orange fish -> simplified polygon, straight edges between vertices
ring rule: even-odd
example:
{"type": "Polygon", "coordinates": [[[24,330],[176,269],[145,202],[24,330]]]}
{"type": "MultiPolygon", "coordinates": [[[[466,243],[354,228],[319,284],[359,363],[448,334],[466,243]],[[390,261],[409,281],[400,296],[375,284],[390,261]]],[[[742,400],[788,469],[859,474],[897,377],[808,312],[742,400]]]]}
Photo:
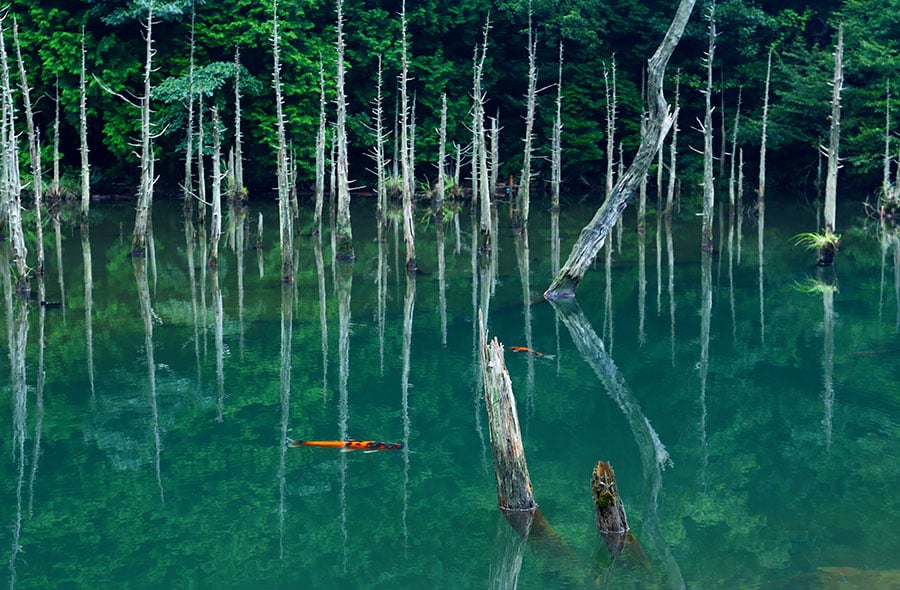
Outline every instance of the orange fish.
{"type": "Polygon", "coordinates": [[[289,447],[295,447],[310,446],[314,447],[331,448],[337,448],[345,452],[357,450],[362,450],[365,452],[373,452],[383,450],[399,450],[404,448],[403,443],[392,443],[368,440],[362,441],[353,439],[344,441],[340,440],[317,441],[311,440],[303,440],[289,439],[289,447]]]}
{"type": "Polygon", "coordinates": [[[551,355],[546,355],[537,351],[525,347],[517,346],[511,346],[510,349],[513,352],[522,352],[530,354],[537,357],[545,357],[550,359],[555,358],[551,355]]]}

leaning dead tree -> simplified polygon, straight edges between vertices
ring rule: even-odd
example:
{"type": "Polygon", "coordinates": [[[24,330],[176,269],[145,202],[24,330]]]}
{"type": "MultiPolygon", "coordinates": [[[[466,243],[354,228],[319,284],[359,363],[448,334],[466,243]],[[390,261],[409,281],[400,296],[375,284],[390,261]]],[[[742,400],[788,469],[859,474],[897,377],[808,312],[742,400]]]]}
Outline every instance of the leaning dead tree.
{"type": "Polygon", "coordinates": [[[634,159],[628,169],[618,180],[611,193],[598,210],[589,224],[583,228],[566,262],[557,274],[544,295],[547,299],[574,297],[576,288],[589,268],[613,227],[637,189],[641,179],[646,173],[658,149],[675,120],[676,113],[670,111],[663,92],[663,81],[667,63],[680,39],[690,16],[696,0],[681,0],[671,24],[660,45],[648,63],[648,94],[651,98],[647,128],[634,159]]]}

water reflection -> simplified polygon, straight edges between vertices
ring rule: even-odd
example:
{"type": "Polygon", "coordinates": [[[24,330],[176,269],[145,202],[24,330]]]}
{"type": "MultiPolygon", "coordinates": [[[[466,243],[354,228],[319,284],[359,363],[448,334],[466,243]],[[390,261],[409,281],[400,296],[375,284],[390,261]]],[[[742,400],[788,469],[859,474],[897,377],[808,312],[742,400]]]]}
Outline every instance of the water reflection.
{"type": "Polygon", "coordinates": [[[404,465],[402,522],[405,548],[409,545],[409,535],[407,522],[410,464],[410,448],[411,424],[409,406],[409,383],[412,333],[416,294],[416,283],[415,272],[406,272],[406,293],[404,299],[403,328],[401,386],[401,403],[403,426],[403,459],[404,465]]]}
{"type": "MultiPolygon", "coordinates": [[[[339,327],[338,337],[339,377],[338,422],[338,440],[348,440],[349,404],[349,395],[348,384],[350,373],[350,344],[351,300],[353,260],[334,263],[336,296],[338,303],[339,327]]],[[[347,571],[349,555],[348,548],[349,537],[347,515],[347,492],[348,472],[347,453],[342,453],[340,459],[340,485],[339,500],[341,508],[342,562],[343,572],[347,571]]]]}
{"type": "Polygon", "coordinates": [[[278,514],[279,518],[279,558],[284,560],[285,518],[286,456],[288,445],[288,434],[290,427],[291,388],[292,330],[293,314],[292,289],[290,285],[282,285],[281,294],[280,321],[280,360],[279,383],[280,415],[280,430],[281,438],[278,474],[279,496],[278,514]]]}
{"type": "Polygon", "coordinates": [[[94,358],[93,331],[93,278],[92,259],[88,224],[82,224],[81,229],[81,239],[83,262],[84,301],[85,309],[85,333],[88,374],[92,401],[94,399],[95,391],[94,358]]]}
{"type": "MultiPolygon", "coordinates": [[[[147,366],[147,371],[149,398],[151,413],[151,432],[153,437],[155,453],[154,457],[156,477],[159,490],[160,500],[164,502],[165,498],[161,474],[161,438],[157,397],[157,390],[156,367],[154,355],[153,324],[159,320],[152,308],[151,303],[146,260],[140,257],[133,257],[132,261],[137,290],[141,316],[144,328],[144,347],[147,366]]],[[[152,232],[148,240],[148,244],[154,244],[152,232]]]]}
{"type": "MultiPolygon", "coordinates": [[[[12,443],[11,453],[15,466],[16,479],[15,488],[16,503],[13,520],[10,525],[12,536],[9,560],[10,588],[16,587],[18,557],[22,551],[23,493],[26,457],[25,452],[25,443],[27,436],[27,389],[26,354],[29,328],[27,300],[14,295],[9,273],[5,270],[1,273],[6,311],[10,365],[10,381],[12,396],[12,443]]],[[[9,255],[5,247],[3,254],[9,255]]]]}
{"type": "Polygon", "coordinates": [[[658,495],[662,485],[662,470],[671,464],[669,454],[649,420],[642,412],[640,405],[627,384],[624,377],[607,351],[603,341],[596,333],[576,300],[551,300],[552,306],[568,329],[573,342],[585,361],[592,369],[611,397],[623,412],[639,450],[643,472],[643,490],[644,510],[642,531],[652,542],[657,554],[663,557],[663,565],[670,587],[684,588],[685,584],[680,568],[662,532],[658,510],[658,495]]]}

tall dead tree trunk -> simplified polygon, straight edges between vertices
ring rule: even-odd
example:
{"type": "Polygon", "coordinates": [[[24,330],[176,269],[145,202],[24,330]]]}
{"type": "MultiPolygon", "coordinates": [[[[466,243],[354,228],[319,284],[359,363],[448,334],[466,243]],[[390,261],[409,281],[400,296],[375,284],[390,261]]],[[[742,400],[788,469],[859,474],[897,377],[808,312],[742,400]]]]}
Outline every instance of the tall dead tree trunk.
{"type": "Polygon", "coordinates": [[[441,115],[439,133],[439,150],[437,168],[437,177],[435,201],[435,208],[440,220],[443,215],[444,193],[446,189],[446,145],[447,123],[447,98],[446,93],[443,93],[441,99],[441,115]]]}
{"type": "Polygon", "coordinates": [[[273,4],[273,34],[272,38],[274,67],[273,72],[273,83],[276,97],[276,118],[278,146],[277,151],[277,177],[281,259],[281,279],[283,283],[293,283],[294,279],[293,256],[293,226],[288,183],[288,167],[287,148],[285,134],[285,120],[283,110],[283,98],[281,86],[280,42],[278,27],[277,0],[273,4]]]}
{"type": "Polygon", "coordinates": [[[22,223],[21,200],[21,184],[15,126],[15,109],[10,81],[10,74],[4,34],[6,14],[0,13],[0,81],[0,119],[0,172],[0,200],[4,205],[0,210],[4,210],[7,216],[10,244],[17,277],[16,290],[21,293],[30,293],[30,270],[27,264],[27,250],[22,223]]]}
{"type": "Polygon", "coordinates": [[[373,122],[370,128],[374,136],[374,144],[371,156],[374,162],[376,181],[376,221],[381,232],[386,221],[387,205],[387,174],[385,158],[385,143],[386,133],[384,129],[383,102],[383,81],[382,58],[378,55],[378,66],[376,95],[372,102],[373,106],[372,118],[373,122]]]}
{"type": "Polygon", "coordinates": [[[832,105],[829,144],[827,151],[827,167],[825,195],[824,217],[825,229],[826,234],[833,234],[836,228],[836,206],[838,171],[840,164],[839,147],[840,139],[841,93],[843,85],[843,24],[839,24],[837,44],[834,55],[834,77],[832,83],[832,105]]]}
{"type": "Polygon", "coordinates": [[[526,96],[526,113],[523,162],[517,194],[519,220],[516,220],[521,228],[527,225],[530,206],[530,190],[533,131],[536,103],[538,69],[536,65],[536,56],[537,42],[533,27],[533,20],[531,3],[529,0],[528,31],[528,47],[529,63],[528,88],[526,96]]]}
{"type": "Polygon", "coordinates": [[[155,54],[152,37],[153,13],[154,2],[149,1],[145,30],[145,43],[146,49],[144,75],[144,93],[140,100],[141,112],[141,174],[132,243],[132,256],[144,257],[148,246],[147,242],[149,238],[151,213],[155,180],[153,176],[154,155],[152,151],[152,142],[150,116],[151,112],[151,90],[152,59],[155,54]]]}
{"type": "Polygon", "coordinates": [[[321,235],[322,215],[324,201],[325,183],[326,139],[326,126],[327,122],[324,65],[320,58],[319,73],[320,107],[316,141],[315,170],[315,204],[313,226],[314,235],[321,235]]]}
{"type": "Polygon", "coordinates": [[[606,101],[606,200],[610,198],[614,184],[614,169],[615,131],[617,100],[616,93],[616,66],[615,57],[613,56],[610,70],[603,71],[606,101]],[[610,85],[610,75],[612,80],[610,85]]]}
{"type": "Polygon", "coordinates": [[[669,28],[660,45],[648,63],[648,96],[651,96],[647,131],[641,142],[635,157],[625,174],[620,177],[613,190],[598,210],[589,224],[583,228],[566,262],[557,274],[544,296],[548,299],[574,297],[575,290],[603,245],[611,229],[619,218],[648,168],[667,133],[674,123],[676,114],[670,111],[663,92],[663,81],[667,63],[685,28],[696,0],[681,0],[669,28]]]}
{"type": "Polygon", "coordinates": [[[408,50],[406,12],[406,4],[405,0],[402,2],[401,19],[401,57],[400,92],[400,134],[401,182],[403,217],[403,232],[406,249],[406,272],[416,272],[417,266],[415,248],[415,235],[412,200],[413,196],[411,151],[410,130],[410,115],[408,91],[409,72],[408,67],[408,50]]]}
{"type": "Polygon", "coordinates": [[[235,114],[234,143],[234,164],[232,170],[234,181],[234,196],[240,199],[245,199],[247,195],[243,175],[242,134],[241,81],[240,76],[241,70],[240,51],[240,47],[236,45],[235,49],[234,68],[234,93],[235,114]]]}
{"type": "Polygon", "coordinates": [[[678,120],[678,116],[680,105],[680,73],[676,76],[675,85],[674,109],[675,119],[672,125],[669,149],[669,174],[666,193],[665,215],[667,220],[671,220],[675,198],[676,186],[677,156],[678,120]]]}
{"type": "Polygon", "coordinates": [[[762,125],[759,164],[759,178],[757,191],[758,201],[761,205],[765,198],[766,164],[767,130],[770,90],[772,49],[770,49],[767,62],[767,71],[764,89],[764,98],[762,116],[762,125]]]}
{"type": "Polygon", "coordinates": [[[187,117],[185,147],[185,173],[183,185],[183,207],[185,211],[191,211],[193,207],[193,156],[194,124],[194,84],[195,62],[195,9],[192,9],[191,16],[190,44],[187,107],[187,117]]]}
{"type": "Polygon", "coordinates": [[[556,105],[556,115],[552,134],[551,161],[551,208],[554,212],[559,210],[561,175],[562,145],[561,146],[562,123],[562,83],[563,61],[563,44],[560,39],[559,48],[558,73],[556,105]]]}
{"type": "Polygon", "coordinates": [[[37,277],[44,274],[44,248],[42,214],[43,186],[39,130],[35,126],[29,86],[18,36],[18,28],[17,19],[13,17],[13,35],[20,78],[20,88],[25,111],[28,137],[32,183],[36,221],[36,236],[37,264],[34,270],[37,277]]]}
{"type": "Polygon", "coordinates": [[[737,145],[742,97],[742,89],[739,88],[738,98],[737,103],[732,133],[732,142],[730,158],[729,191],[729,217],[733,219],[736,213],[736,165],[738,153],[737,145]]]}
{"type": "Polygon", "coordinates": [[[212,183],[212,223],[210,239],[211,243],[210,254],[208,262],[209,266],[214,268],[218,266],[219,258],[219,243],[222,231],[221,164],[221,135],[219,125],[218,107],[212,106],[211,113],[213,128],[212,183]]]}
{"type": "Polygon", "coordinates": [[[336,92],[337,112],[336,116],[337,152],[336,172],[337,176],[337,212],[335,233],[338,260],[345,261],[353,260],[355,256],[352,241],[352,232],[350,218],[350,196],[348,172],[348,151],[346,129],[346,112],[344,46],[344,35],[343,0],[337,0],[336,12],[337,32],[336,49],[337,53],[336,76],[336,92]]]}
{"type": "Polygon", "coordinates": [[[713,109],[711,101],[712,95],[713,69],[716,30],[715,25],[715,3],[710,6],[708,17],[708,47],[705,58],[707,77],[707,85],[704,93],[705,103],[705,111],[704,120],[701,128],[704,139],[704,170],[703,191],[702,232],[701,249],[705,252],[713,252],[713,220],[715,192],[713,165],[713,139],[712,116],[713,109]]]}
{"type": "Polygon", "coordinates": [[[84,25],[82,28],[80,82],[79,87],[79,127],[81,171],[81,223],[87,223],[90,203],[90,178],[89,151],[87,137],[86,80],[86,54],[84,25]]]}

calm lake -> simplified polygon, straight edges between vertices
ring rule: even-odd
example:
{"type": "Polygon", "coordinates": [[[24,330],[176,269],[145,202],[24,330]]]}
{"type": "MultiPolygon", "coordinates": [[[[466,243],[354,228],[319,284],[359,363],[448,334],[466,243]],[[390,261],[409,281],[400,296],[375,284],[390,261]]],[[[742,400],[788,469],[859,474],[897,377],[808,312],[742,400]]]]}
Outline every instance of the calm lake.
{"type": "Polygon", "coordinates": [[[556,228],[544,205],[533,205],[527,238],[513,236],[507,205],[500,205],[495,251],[480,253],[477,228],[467,207],[440,225],[420,211],[416,244],[420,275],[406,276],[403,240],[392,227],[377,240],[372,199],[356,199],[353,206],[355,263],[333,263],[330,236],[297,238],[296,285],[281,287],[276,207],[252,201],[245,212],[228,212],[217,273],[207,269],[205,239],[173,200],[153,206],[154,246],[146,261],[129,259],[132,204],[94,203],[89,235],[69,220],[45,227],[47,275],[25,304],[2,279],[5,363],[0,366],[2,476],[0,522],[9,588],[528,588],[900,588],[900,245],[896,228],[883,229],[855,203],[838,212],[842,246],[833,269],[816,269],[814,254],[792,245],[791,236],[820,227],[813,206],[768,203],[764,221],[749,211],[734,223],[718,214],[714,255],[701,256],[699,218],[687,203],[668,227],[651,214],[644,235],[636,232],[635,208],[626,210],[623,232],[612,239],[610,262],[602,252],[578,291],[577,304],[557,308],[541,299],[559,255],[564,260],[597,203],[565,201],[556,228]],[[555,534],[550,542],[520,542],[498,509],[481,382],[476,327],[479,307],[485,309],[489,332],[505,345],[536,501],[555,534]],[[611,560],[595,525],[589,485],[592,467],[600,458],[611,463],[643,558],[611,560]],[[405,443],[405,449],[369,453],[286,446],[285,439],[366,439],[405,443]],[[511,352],[511,346],[527,347],[544,355],[511,352]],[[257,248],[260,213],[264,222],[261,248],[257,248]]]}

